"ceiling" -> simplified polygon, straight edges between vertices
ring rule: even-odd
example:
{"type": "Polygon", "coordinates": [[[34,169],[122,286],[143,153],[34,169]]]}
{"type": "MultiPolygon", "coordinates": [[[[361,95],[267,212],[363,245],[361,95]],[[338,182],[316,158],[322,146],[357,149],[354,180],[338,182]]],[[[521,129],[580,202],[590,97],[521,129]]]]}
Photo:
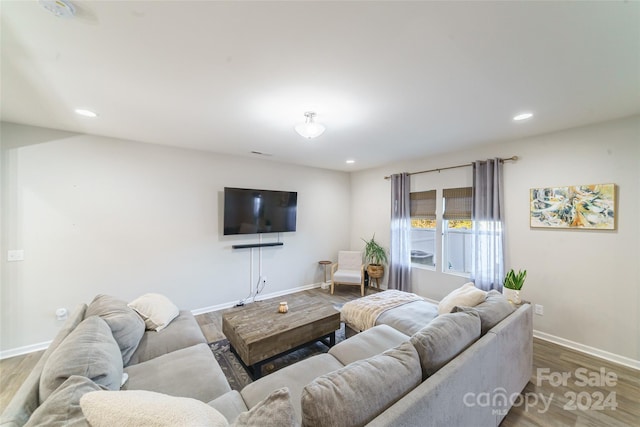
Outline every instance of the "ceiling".
{"type": "Polygon", "coordinates": [[[397,161],[534,135],[640,113],[640,2],[393,2],[75,1],[76,17],[69,19],[55,17],[33,0],[19,1],[1,0],[1,117],[3,121],[243,156],[258,156],[251,151],[269,153],[272,160],[343,171],[359,170],[397,161]],[[327,132],[309,141],[294,133],[293,126],[304,120],[304,111],[314,111],[327,132]],[[92,119],[73,114],[75,108],[91,109],[100,115],[92,119]],[[511,117],[526,110],[535,113],[532,119],[514,123],[511,117]]]}

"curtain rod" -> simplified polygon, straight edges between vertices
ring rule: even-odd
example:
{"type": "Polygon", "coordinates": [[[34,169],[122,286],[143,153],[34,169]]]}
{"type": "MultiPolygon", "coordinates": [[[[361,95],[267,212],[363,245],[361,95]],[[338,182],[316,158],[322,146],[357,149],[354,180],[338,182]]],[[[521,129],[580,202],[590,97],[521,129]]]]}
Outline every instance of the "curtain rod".
{"type": "MultiPolygon", "coordinates": [[[[459,165],[440,168],[409,173],[408,174],[408,175],[412,175],[433,172],[440,172],[444,170],[459,168],[472,166],[474,164],[470,163],[466,163],[468,164],[463,164],[459,165]]],[[[509,158],[500,158],[500,161],[504,162],[505,161],[516,161],[518,160],[518,156],[513,156],[509,158]]],[[[386,176],[383,178],[387,180],[391,178],[391,176],[390,176],[386,176]]]]}

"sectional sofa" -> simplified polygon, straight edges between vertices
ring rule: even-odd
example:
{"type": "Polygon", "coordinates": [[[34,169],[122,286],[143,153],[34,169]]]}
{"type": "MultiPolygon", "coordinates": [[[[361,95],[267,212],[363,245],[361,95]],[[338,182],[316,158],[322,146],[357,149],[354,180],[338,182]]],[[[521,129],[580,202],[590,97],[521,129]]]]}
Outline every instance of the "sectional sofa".
{"type": "Polygon", "coordinates": [[[110,297],[79,307],[65,324],[0,418],[0,426],[45,425],[117,425],[125,422],[142,425],[145,410],[154,425],[231,425],[382,426],[498,426],[530,378],[532,366],[532,309],[527,303],[514,310],[499,294],[489,293],[485,302],[473,308],[455,307],[454,312],[438,316],[410,337],[386,324],[380,324],[341,342],[327,353],[311,357],[255,381],[240,391],[231,390],[192,314],[184,310],[160,332],[145,330],[139,339],[126,331],[128,322],[137,322],[126,309],[126,304],[110,297]]]}

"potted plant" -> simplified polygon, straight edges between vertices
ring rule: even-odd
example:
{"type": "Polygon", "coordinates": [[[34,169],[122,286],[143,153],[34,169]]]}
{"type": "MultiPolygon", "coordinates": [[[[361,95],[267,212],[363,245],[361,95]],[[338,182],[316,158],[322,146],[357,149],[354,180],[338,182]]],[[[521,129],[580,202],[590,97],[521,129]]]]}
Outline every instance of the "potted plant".
{"type": "Polygon", "coordinates": [[[527,272],[526,270],[519,270],[517,274],[512,268],[505,276],[503,284],[503,293],[507,298],[507,299],[515,304],[520,304],[521,302],[520,296],[519,294],[522,287],[526,278],[527,272]]]}
{"type": "Polygon", "coordinates": [[[364,253],[365,251],[365,260],[368,264],[367,269],[370,278],[379,279],[383,277],[384,273],[384,264],[387,263],[387,257],[385,249],[375,241],[375,233],[370,240],[361,239],[365,242],[364,253]]]}

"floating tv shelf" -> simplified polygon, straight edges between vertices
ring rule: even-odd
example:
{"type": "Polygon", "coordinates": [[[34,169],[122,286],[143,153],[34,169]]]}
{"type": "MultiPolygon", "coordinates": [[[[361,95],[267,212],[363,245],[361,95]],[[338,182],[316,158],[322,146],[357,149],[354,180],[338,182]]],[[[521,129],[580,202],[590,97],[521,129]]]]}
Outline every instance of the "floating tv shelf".
{"type": "Polygon", "coordinates": [[[260,243],[252,244],[232,245],[233,250],[234,249],[244,249],[248,248],[265,247],[279,246],[283,246],[284,242],[274,242],[270,243],[260,243]]]}

